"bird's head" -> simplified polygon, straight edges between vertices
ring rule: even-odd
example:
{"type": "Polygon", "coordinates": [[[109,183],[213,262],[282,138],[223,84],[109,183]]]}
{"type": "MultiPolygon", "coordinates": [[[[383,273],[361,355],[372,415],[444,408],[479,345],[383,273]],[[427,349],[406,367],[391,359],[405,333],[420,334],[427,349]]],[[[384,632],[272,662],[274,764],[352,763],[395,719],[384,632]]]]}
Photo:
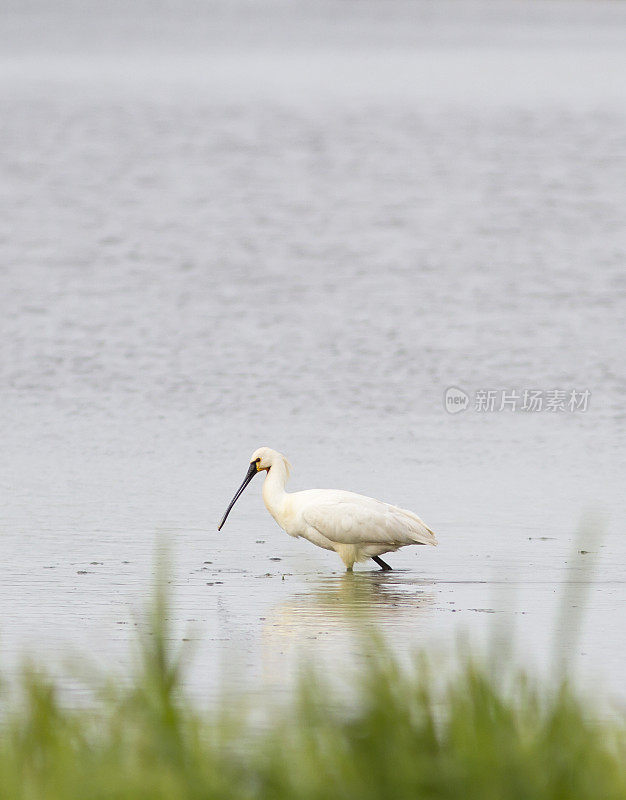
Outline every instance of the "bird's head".
{"type": "Polygon", "coordinates": [[[290,465],[287,459],[280,453],[268,447],[261,447],[254,451],[251,457],[247,473],[241,485],[237,491],[226,511],[218,527],[218,532],[222,528],[232,508],[244,490],[257,473],[261,471],[265,471],[269,472],[272,467],[278,464],[283,465],[287,475],[289,475],[290,465]]]}
{"type": "Polygon", "coordinates": [[[280,460],[288,465],[286,458],[278,452],[268,447],[261,447],[253,452],[250,460],[250,464],[256,464],[256,471],[269,471],[272,466],[280,460]]]}

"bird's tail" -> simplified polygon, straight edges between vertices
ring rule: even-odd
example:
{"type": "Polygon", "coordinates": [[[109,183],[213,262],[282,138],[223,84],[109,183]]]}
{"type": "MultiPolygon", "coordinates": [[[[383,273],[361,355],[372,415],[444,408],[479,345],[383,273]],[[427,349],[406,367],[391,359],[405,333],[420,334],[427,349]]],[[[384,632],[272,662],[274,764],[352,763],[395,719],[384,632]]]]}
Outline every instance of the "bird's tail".
{"type": "Polygon", "coordinates": [[[429,535],[430,535],[431,539],[429,543],[433,545],[433,546],[437,546],[438,545],[438,541],[436,537],[436,535],[431,529],[426,526],[424,526],[429,535]]]}
{"type": "Polygon", "coordinates": [[[402,508],[403,513],[411,520],[411,531],[414,537],[414,541],[418,544],[437,546],[438,542],[435,534],[417,515],[410,511],[402,508]]]}

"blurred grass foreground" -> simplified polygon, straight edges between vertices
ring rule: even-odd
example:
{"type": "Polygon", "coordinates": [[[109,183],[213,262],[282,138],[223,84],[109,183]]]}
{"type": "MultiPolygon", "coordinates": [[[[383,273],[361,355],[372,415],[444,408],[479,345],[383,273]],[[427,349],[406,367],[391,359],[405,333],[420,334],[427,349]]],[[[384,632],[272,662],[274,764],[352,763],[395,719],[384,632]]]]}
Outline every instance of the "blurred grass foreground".
{"type": "Polygon", "coordinates": [[[123,688],[105,680],[101,702],[77,709],[63,706],[54,685],[37,671],[24,669],[19,691],[3,691],[0,727],[0,798],[48,800],[116,798],[179,800],[188,798],[297,800],[420,798],[514,800],[552,798],[561,800],[626,798],[626,721],[621,717],[606,722],[594,717],[592,703],[563,679],[550,686],[502,664],[481,664],[469,660],[445,683],[430,657],[419,654],[407,669],[373,636],[370,654],[358,679],[358,702],[347,703],[315,672],[306,673],[288,706],[272,709],[265,726],[251,725],[249,712],[224,706],[211,712],[198,711],[182,692],[181,656],[170,647],[165,590],[156,588],[149,631],[141,640],[141,657],[135,674],[123,688]]]}

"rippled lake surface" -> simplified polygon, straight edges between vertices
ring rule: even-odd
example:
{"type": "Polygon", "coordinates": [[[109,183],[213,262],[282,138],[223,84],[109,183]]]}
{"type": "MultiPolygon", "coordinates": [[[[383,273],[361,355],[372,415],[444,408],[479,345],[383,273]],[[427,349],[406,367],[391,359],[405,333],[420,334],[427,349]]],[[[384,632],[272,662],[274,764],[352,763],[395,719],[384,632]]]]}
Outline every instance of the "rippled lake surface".
{"type": "Polygon", "coordinates": [[[67,677],[63,657],[74,652],[122,672],[149,593],[156,543],[168,541],[176,639],[194,640],[187,687],[202,700],[216,696],[225,672],[282,692],[298,659],[323,658],[335,670],[359,650],[353,609],[369,613],[401,653],[419,647],[454,653],[459,629],[483,638],[496,629],[515,634],[523,659],[546,666],[559,646],[584,676],[624,695],[626,548],[624,533],[624,345],[626,162],[626,6],[612,3],[443,3],[197,4],[187,1],[175,5],[65,4],[62,12],[37,3],[6,4],[0,43],[0,310],[2,457],[0,464],[0,644],[5,673],[30,652],[67,677]],[[387,557],[396,570],[384,574],[366,564],[347,576],[337,556],[286,536],[264,510],[257,477],[219,535],[215,526],[245,473],[251,452],[263,443],[285,452],[293,463],[291,488],[348,488],[414,509],[439,534],[439,548],[409,548],[387,557]],[[587,411],[476,411],[477,391],[590,391],[587,411]],[[447,414],[442,397],[449,386],[461,387],[470,397],[466,411],[447,414]],[[586,513],[602,519],[602,537],[575,533],[586,513]],[[586,607],[579,637],[574,634],[581,605],[586,607]],[[570,611],[564,623],[556,612],[563,602],[570,611]]]}

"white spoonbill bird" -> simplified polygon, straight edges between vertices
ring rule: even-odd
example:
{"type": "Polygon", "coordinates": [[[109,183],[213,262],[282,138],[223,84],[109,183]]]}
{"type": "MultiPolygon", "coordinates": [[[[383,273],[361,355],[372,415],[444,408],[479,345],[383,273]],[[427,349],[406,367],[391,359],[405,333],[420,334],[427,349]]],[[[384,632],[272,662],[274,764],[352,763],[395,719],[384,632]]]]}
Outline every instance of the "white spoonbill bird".
{"type": "Polygon", "coordinates": [[[392,568],[379,557],[407,545],[437,545],[436,536],[415,513],[368,497],[347,491],[316,489],[289,493],[284,490],[290,473],[290,464],[284,455],[268,447],[262,447],[253,452],[246,476],[227,509],[218,527],[220,531],[233,506],[253,477],[260,471],[267,471],[262,492],[265,505],[280,527],[293,537],[301,537],[320,547],[337,552],[349,572],[355,563],[371,558],[385,571],[392,568]]]}

